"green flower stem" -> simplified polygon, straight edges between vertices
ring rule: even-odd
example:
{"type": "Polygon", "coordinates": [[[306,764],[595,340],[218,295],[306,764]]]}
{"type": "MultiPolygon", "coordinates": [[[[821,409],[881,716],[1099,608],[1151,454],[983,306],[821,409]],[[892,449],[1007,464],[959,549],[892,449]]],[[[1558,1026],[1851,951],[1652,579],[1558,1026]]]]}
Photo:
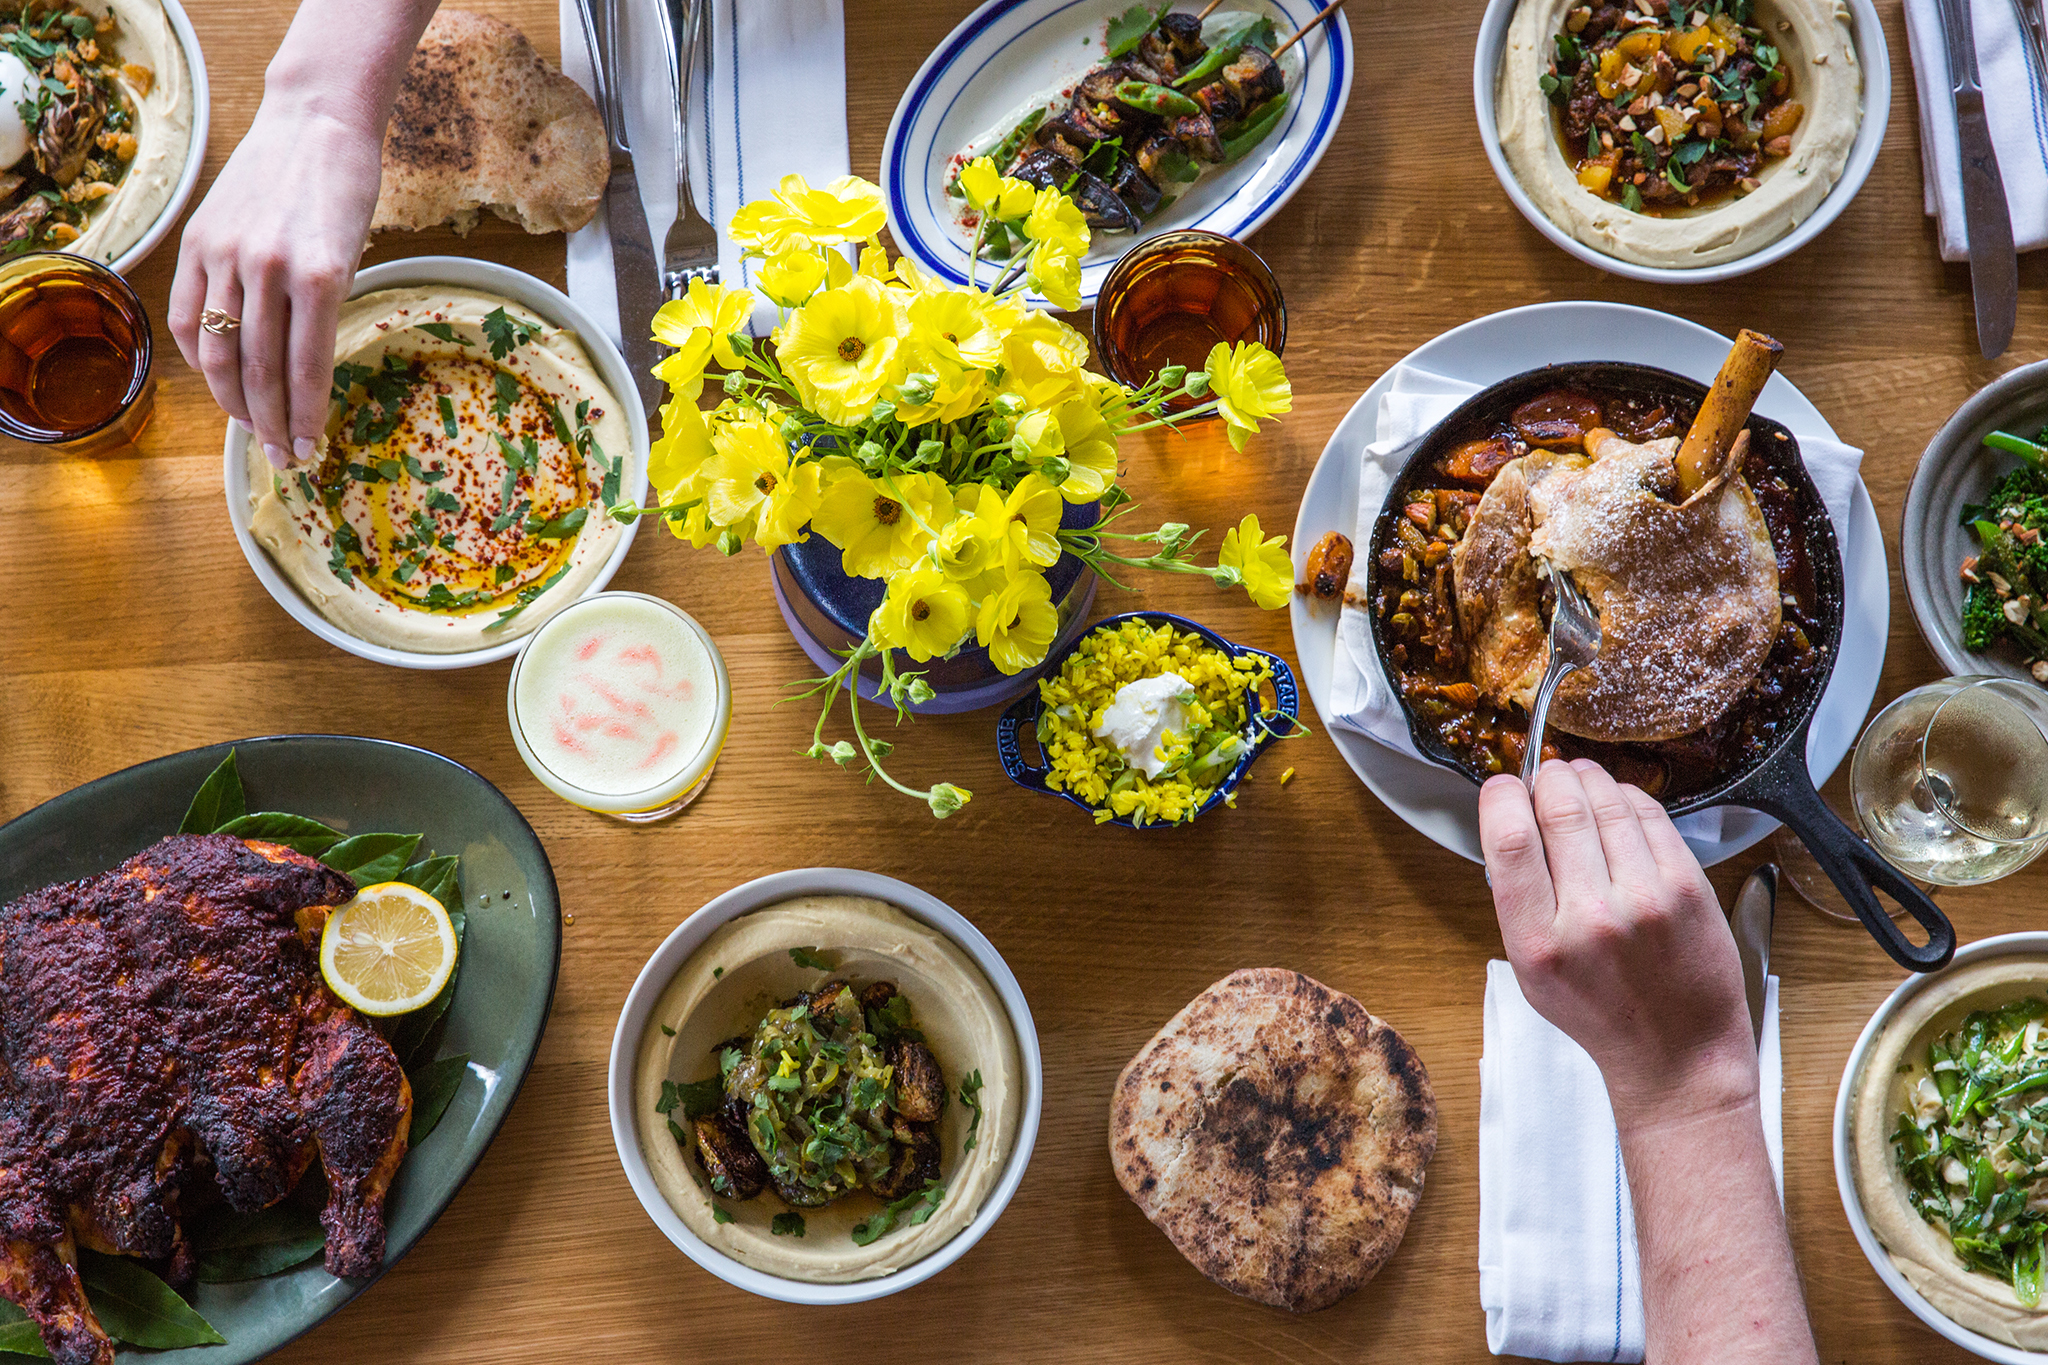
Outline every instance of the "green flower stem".
{"type": "Polygon", "coordinates": [[[1160,416],[1149,422],[1122,428],[1119,434],[1131,434],[1161,427],[1177,428],[1177,424],[1206,416],[1219,411],[1220,400],[1212,399],[1193,408],[1168,416],[1160,416]]]}
{"type": "MultiPolygon", "coordinates": [[[[853,756],[849,750],[843,758],[832,751],[839,746],[825,746],[823,739],[824,729],[843,689],[848,695],[849,714],[860,754],[872,774],[900,793],[926,802],[941,819],[966,801],[966,796],[947,784],[921,790],[903,784],[888,773],[879,760],[888,747],[877,750],[877,742],[867,734],[859,713],[858,675],[862,663],[870,657],[880,657],[883,667],[882,688],[894,701],[899,684],[891,654],[874,643],[871,631],[846,656],[845,662],[832,674],[813,681],[802,696],[824,693],[825,701],[815,726],[811,754],[844,763],[853,756]],[[948,790],[959,798],[948,803],[940,798],[948,790]]],[[[895,703],[899,725],[910,715],[899,699],[895,703]]]]}

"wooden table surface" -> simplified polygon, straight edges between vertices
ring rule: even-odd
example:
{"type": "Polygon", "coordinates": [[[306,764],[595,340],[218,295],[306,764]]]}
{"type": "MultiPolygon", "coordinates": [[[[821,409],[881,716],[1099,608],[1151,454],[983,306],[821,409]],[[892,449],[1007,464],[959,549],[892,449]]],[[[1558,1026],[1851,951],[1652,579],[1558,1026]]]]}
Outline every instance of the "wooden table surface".
{"type": "MultiPolygon", "coordinates": [[[[920,721],[900,752],[905,778],[958,780],[977,795],[953,820],[801,758],[813,712],[773,705],[784,682],[812,672],[777,616],[759,551],[728,560],[648,531],[613,585],[673,599],[708,625],[731,665],[736,695],[732,739],[708,792],[683,819],[633,830],[557,801],[523,769],[503,721],[507,663],[448,674],[390,670],[337,652],[299,627],[260,590],[232,538],[220,488],[223,419],[158,322],[158,412],[135,449],[95,460],[0,447],[0,818],[120,767],[201,744],[273,732],[335,731],[393,738],[445,752],[499,784],[540,831],[571,913],[553,1016],[525,1090],[475,1176],[409,1256],[367,1294],[275,1357],[279,1361],[775,1360],[792,1357],[1468,1361],[1485,1356],[1476,1278],[1478,1073],[1484,964],[1502,950],[1480,871],[1411,831],[1363,787],[1320,733],[1265,760],[1238,805],[1182,835],[1097,829],[1071,807],[1012,788],[996,766],[988,714],[920,721]],[[1040,1029],[1048,1093],[1034,1163],[1001,1223],[951,1269],[907,1293],[837,1312],[779,1306],[726,1287],[669,1245],[638,1206],[620,1170],[606,1118],[604,1068],[619,1008],[638,967],[672,927],[714,895],[757,875],[809,865],[859,866],[906,879],[958,908],[985,930],[1021,980],[1040,1029]],[[1234,968],[1295,967],[1355,996],[1407,1036],[1428,1066],[1440,1106],[1440,1148],[1405,1242],[1374,1283],[1331,1310],[1300,1318],[1233,1298],[1190,1268],[1117,1189],[1106,1155],[1107,1099],[1120,1066],[1187,999],[1234,968]]],[[[2048,254],[2023,260],[2020,328],[2005,362],[1977,357],[1966,267],[1942,265],[1922,207],[1918,141],[1900,0],[1881,0],[1895,74],[1888,137],[1875,173],[1841,219],[1796,257],[1732,283],[1683,289],[1641,286],[1578,264],[1521,220],[1491,175],[1477,141],[1468,72],[1481,5],[1460,0],[1440,25],[1364,0],[1349,19],[1363,59],[1339,139],[1309,184],[1255,239],[1287,291],[1295,411],[1239,455],[1213,430],[1127,442],[1129,482],[1150,515],[1220,528],[1249,511],[1284,532],[1325,440],[1360,392],[1400,356],[1445,329],[1500,308],[1553,299],[1601,298],[1663,308],[1729,334],[1747,324],[1786,342],[1785,371],[1865,458],[1895,576],[1882,701],[1938,675],[1896,580],[1900,507],[1920,450],[1955,407],[2002,369],[2048,353],[2048,254]]],[[[1900,974],[1867,937],[1785,899],[1772,964],[1784,979],[1786,1197],[1824,1361],[1961,1361],[1886,1292],[1849,1234],[1829,1157],[1831,1108],[1847,1048],[1900,974]]],[[[897,95],[969,1],[850,0],[846,33],[853,169],[872,176],[897,95]]],[[[214,95],[209,177],[246,129],[292,6],[285,0],[196,0],[214,95]]],[[[1286,615],[1183,578],[1097,599],[1103,614],[1137,604],[1188,612],[1233,638],[1293,656],[1286,615]]],[[[375,242],[368,260],[439,251],[489,256],[561,283],[562,243],[490,222],[464,242],[442,231],[375,242]]],[[[2041,924],[2048,861],[2002,884],[1942,895],[1963,941],[2041,924]]],[[[472,0],[521,25],[550,57],[558,47],[553,0],[472,0]]],[[[175,262],[175,238],[133,275],[152,314],[161,320],[175,262]]],[[[1716,870],[1725,898],[1763,850],[1716,870]]]]}

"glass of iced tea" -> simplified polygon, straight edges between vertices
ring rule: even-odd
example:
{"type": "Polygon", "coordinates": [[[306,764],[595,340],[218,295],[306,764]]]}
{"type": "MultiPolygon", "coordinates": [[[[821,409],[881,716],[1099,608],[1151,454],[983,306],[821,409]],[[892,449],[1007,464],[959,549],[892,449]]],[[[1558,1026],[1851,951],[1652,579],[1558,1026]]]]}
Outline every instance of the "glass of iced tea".
{"type": "MultiPolygon", "coordinates": [[[[1134,387],[1145,385],[1159,371],[1175,364],[1200,371],[1214,345],[1257,340],[1277,355],[1284,349],[1287,316],[1282,293],[1269,267],[1254,251],[1230,237],[1197,228],[1166,232],[1139,243],[1120,259],[1099,291],[1094,317],[1094,349],[1112,378],[1134,387]]],[[[1167,404],[1167,411],[1186,410],[1198,401],[1183,396],[1167,404]]]]}
{"type": "Polygon", "coordinates": [[[149,320],[137,295],[117,273],[82,256],[51,252],[24,255],[0,264],[0,435],[44,445],[79,443],[108,436],[130,439],[146,417],[152,347],[149,320]]]}

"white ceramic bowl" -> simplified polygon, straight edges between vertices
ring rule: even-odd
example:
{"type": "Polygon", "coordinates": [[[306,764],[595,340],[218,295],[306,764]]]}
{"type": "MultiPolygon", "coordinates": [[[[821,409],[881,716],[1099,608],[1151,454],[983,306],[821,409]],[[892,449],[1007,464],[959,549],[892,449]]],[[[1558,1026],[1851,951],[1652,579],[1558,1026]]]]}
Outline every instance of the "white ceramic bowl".
{"type": "Polygon", "coordinates": [[[750,881],[718,896],[678,926],[646,962],[629,993],[614,1036],[608,1071],[608,1106],[617,1152],[636,1196],[659,1229],[695,1263],[730,1284],[769,1299],[808,1305],[834,1305],[871,1301],[919,1284],[955,1262],[993,1226],[1017,1190],[1033,1152],[1042,1110],[1043,1072],[1038,1036],[1019,983],[992,944],[963,916],[923,890],[877,873],[839,868],[812,868],[772,874],[750,881]],[[943,933],[971,958],[1000,997],[1015,1035],[1024,1089],[1014,1146],[1004,1171],[968,1226],[938,1249],[894,1274],[850,1283],[819,1284],[777,1276],[743,1264],[704,1242],[681,1220],[657,1186],[641,1149],[633,1095],[634,1070],[640,1044],[660,997],[690,956],[715,930],[746,913],[802,895],[849,895],[879,899],[943,933]]]}
{"type": "Polygon", "coordinates": [[[1792,254],[1825,230],[1846,208],[1870,174],[1882,144],[1890,107],[1891,71],[1883,27],[1872,0],[1848,0],[1857,55],[1863,69],[1862,118],[1842,174],[1809,218],[1781,237],[1736,260],[1692,268],[1650,267],[1619,259],[1582,242],[1548,218],[1527,195],[1507,161],[1500,144],[1495,108],[1495,86],[1512,17],[1521,0],[1489,0],[1478,34],[1473,71],[1475,105],[1481,138],[1493,170],[1512,202],[1529,222],[1562,249],[1586,262],[1614,274],[1655,283],[1694,284],[1716,282],[1750,273],[1792,254]]]}
{"type": "Polygon", "coordinates": [[[123,276],[142,262],[170,233],[194,193],[205,160],[210,122],[210,87],[198,36],[179,0],[161,0],[189,70],[193,94],[193,127],[184,165],[165,208],[141,238],[108,265],[123,276]]]}
{"type": "MultiPolygon", "coordinates": [[[[645,502],[649,448],[647,419],[638,388],[621,353],[597,321],[561,292],[532,276],[497,263],[464,257],[422,256],[388,262],[362,270],[356,276],[351,297],[393,287],[449,285],[474,289],[509,298],[546,320],[576,333],[606,384],[622,406],[633,442],[621,480],[620,497],[636,505],[645,502]]],[[[380,663],[423,670],[446,670],[470,667],[512,657],[526,640],[524,634],[477,650],[455,653],[409,651],[370,643],[336,626],[306,600],[249,532],[249,490],[245,454],[250,437],[237,422],[227,422],[223,485],[236,538],[256,577],[280,606],[309,631],[345,652],[380,663]]],[[[640,523],[629,524],[581,598],[604,590],[629,552],[640,523]]]]}
{"type": "Polygon", "coordinates": [[[1880,1006],[1859,1036],[1845,1067],[1834,1112],[1833,1156],[1839,1194],[1855,1239],[1883,1283],[1914,1315],[1942,1337],[1981,1358],[2005,1365],[2048,1365],[2048,1353],[2034,1352],[1999,1343],[1955,1323],[1930,1304],[1901,1274],[1871,1228],[1854,1180],[1855,1157],[1850,1147],[1850,1120],[1859,1076],[1869,1051],[1890,1020],[1914,997],[1944,980],[1946,975],[1973,963],[2004,956],[2048,957],[2048,932],[2032,931],[1989,937],[1962,947],[1956,953],[1950,967],[1941,972],[1909,976],[1880,1006]]]}

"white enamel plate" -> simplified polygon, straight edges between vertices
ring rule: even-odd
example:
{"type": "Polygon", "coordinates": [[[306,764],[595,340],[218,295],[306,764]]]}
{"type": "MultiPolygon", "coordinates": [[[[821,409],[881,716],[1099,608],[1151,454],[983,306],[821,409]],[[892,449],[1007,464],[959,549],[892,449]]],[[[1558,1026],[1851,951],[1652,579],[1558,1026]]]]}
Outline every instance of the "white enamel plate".
{"type": "MultiPolygon", "coordinates": [[[[1129,7],[1133,0],[987,0],[927,58],[898,105],[885,142],[881,170],[891,232],[901,252],[931,274],[965,284],[971,235],[958,225],[964,205],[944,192],[954,157],[977,139],[1017,117],[1041,95],[1066,87],[1102,59],[1106,23],[1129,7]]],[[[1241,161],[1206,174],[1145,226],[1144,234],[1197,227],[1242,239],[1264,224],[1300,188],[1334,138],[1348,95],[1355,63],[1351,36],[1341,10],[1282,57],[1288,76],[1289,107],[1279,127],[1241,161]]],[[[1090,307],[1114,262],[1138,239],[1128,234],[1098,232],[1082,267],[1081,307],[1090,307]]],[[[1224,9],[1268,12],[1284,38],[1317,14],[1314,0],[1225,0],[1224,9]]]]}

